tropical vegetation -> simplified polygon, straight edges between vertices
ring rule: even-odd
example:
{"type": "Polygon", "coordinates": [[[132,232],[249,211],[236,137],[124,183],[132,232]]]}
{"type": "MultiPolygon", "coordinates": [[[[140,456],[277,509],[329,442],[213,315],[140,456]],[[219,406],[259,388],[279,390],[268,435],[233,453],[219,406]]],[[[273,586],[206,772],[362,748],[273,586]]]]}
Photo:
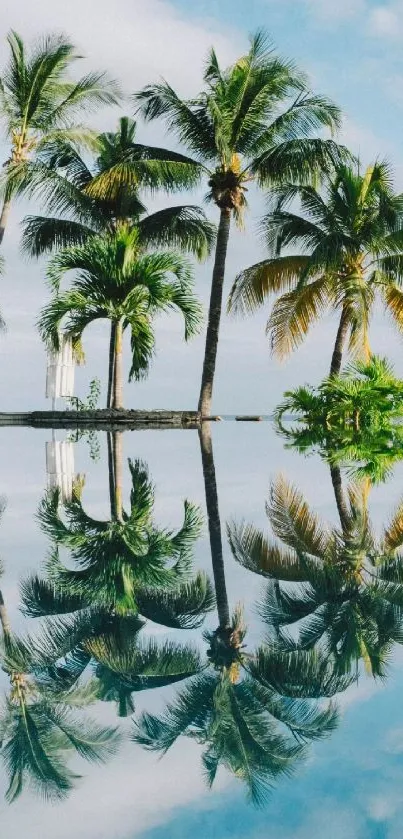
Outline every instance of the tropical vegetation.
{"type": "Polygon", "coordinates": [[[266,510],[276,540],[271,539],[248,523],[230,523],[228,533],[233,553],[237,561],[253,572],[267,577],[269,581],[260,606],[260,612],[275,639],[284,650],[320,650],[323,656],[333,656],[338,672],[345,673],[357,672],[361,660],[372,675],[381,677],[385,675],[392,645],[403,642],[403,606],[401,546],[403,542],[401,503],[386,527],[379,542],[375,538],[367,510],[367,493],[365,485],[350,485],[347,495],[343,487],[339,469],[333,466],[331,473],[339,519],[339,527],[330,527],[320,521],[300,492],[282,476],[272,484],[266,510]]]}
{"type": "Polygon", "coordinates": [[[339,321],[330,368],[330,375],[339,374],[347,338],[349,351],[368,361],[370,357],[369,324],[377,292],[400,331],[403,325],[402,259],[403,255],[403,195],[394,193],[391,169],[387,163],[377,161],[363,172],[359,163],[340,167],[333,173],[324,177],[322,186],[286,184],[279,187],[273,195],[274,206],[263,222],[269,253],[268,259],[242,271],[236,279],[229,300],[229,310],[246,314],[261,306],[270,294],[281,292],[274,304],[267,326],[273,352],[281,359],[299,346],[316,320],[331,308],[338,313],[339,321]],[[290,248],[297,248],[296,253],[283,253],[290,248]]]}

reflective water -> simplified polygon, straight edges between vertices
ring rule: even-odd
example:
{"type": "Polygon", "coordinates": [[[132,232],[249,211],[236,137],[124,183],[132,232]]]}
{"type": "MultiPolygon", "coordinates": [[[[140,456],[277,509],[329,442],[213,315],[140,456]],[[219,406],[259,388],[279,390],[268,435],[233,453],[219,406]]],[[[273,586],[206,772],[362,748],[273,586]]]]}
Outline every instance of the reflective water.
{"type": "Polygon", "coordinates": [[[201,442],[196,431],[135,432],[60,445],[67,435],[25,429],[3,430],[0,437],[2,515],[0,524],[1,586],[3,601],[1,749],[1,835],[95,839],[215,837],[297,839],[308,837],[400,837],[403,737],[401,661],[403,577],[399,554],[403,536],[403,464],[397,463],[387,482],[373,487],[362,483],[347,497],[348,477],[342,472],[342,486],[324,461],[285,449],[270,423],[242,424],[228,422],[214,425],[201,442]]]}

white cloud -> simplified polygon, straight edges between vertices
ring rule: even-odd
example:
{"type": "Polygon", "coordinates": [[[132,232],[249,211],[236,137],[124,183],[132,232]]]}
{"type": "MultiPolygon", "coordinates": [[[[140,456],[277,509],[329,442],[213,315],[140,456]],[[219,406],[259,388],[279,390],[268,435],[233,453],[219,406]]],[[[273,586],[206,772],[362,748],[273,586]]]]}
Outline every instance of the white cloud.
{"type": "Polygon", "coordinates": [[[402,3],[398,2],[387,5],[381,5],[374,8],[369,15],[368,29],[369,33],[375,36],[383,38],[398,38],[403,34],[402,19],[402,3]]]}
{"type": "Polygon", "coordinates": [[[223,62],[229,62],[239,50],[240,45],[237,33],[229,31],[224,32],[214,20],[206,20],[194,22],[176,10],[174,6],[164,0],[117,0],[112,4],[104,0],[71,0],[67,3],[54,2],[54,0],[38,0],[34,5],[23,3],[14,6],[5,20],[0,22],[0,44],[11,25],[26,38],[35,37],[44,31],[66,31],[94,67],[105,68],[122,81],[128,93],[161,76],[166,76],[174,86],[178,85],[184,92],[191,92],[200,81],[203,60],[208,50],[214,44],[223,62]]]}
{"type": "Polygon", "coordinates": [[[377,822],[383,822],[392,818],[395,814],[400,804],[400,794],[390,795],[384,795],[380,794],[372,797],[368,803],[368,812],[371,818],[372,819],[377,822]]]}

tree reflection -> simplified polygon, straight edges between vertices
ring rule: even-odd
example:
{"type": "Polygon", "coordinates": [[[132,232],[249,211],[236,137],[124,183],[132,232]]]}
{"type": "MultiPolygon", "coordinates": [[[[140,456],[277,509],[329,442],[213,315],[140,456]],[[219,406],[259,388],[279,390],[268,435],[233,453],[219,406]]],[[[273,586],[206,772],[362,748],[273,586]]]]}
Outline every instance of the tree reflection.
{"type": "Polygon", "coordinates": [[[331,473],[340,525],[334,528],[322,522],[310,508],[301,493],[283,477],[277,478],[272,485],[266,511],[276,540],[272,540],[249,523],[229,524],[228,531],[231,547],[236,560],[251,571],[270,578],[260,609],[261,615],[283,649],[321,649],[324,655],[333,655],[339,673],[357,673],[360,660],[364,662],[366,669],[375,676],[383,676],[393,643],[403,641],[403,557],[400,552],[403,542],[403,504],[399,506],[379,540],[375,538],[367,507],[367,485],[351,484],[345,493],[339,468],[332,466],[331,473]]]}
{"type": "Polygon", "coordinates": [[[291,771],[306,754],[306,743],[331,733],[337,723],[337,710],[333,703],[324,704],[320,700],[345,689],[350,682],[349,677],[336,674],[332,662],[317,650],[286,650],[273,643],[267,643],[250,652],[244,643],[247,629],[244,623],[242,607],[238,605],[231,613],[227,595],[217,489],[210,429],[204,422],[200,431],[200,439],[217,609],[218,625],[215,631],[203,634],[207,643],[206,662],[202,673],[193,678],[168,705],[162,717],[144,712],[136,723],[135,741],[150,749],[165,753],[181,734],[192,738],[204,746],[203,765],[208,783],[213,783],[220,764],[244,781],[251,800],[258,804],[263,802],[270,787],[276,778],[291,771]]]}
{"type": "Polygon", "coordinates": [[[130,508],[127,512],[122,504],[122,465],[121,434],[117,433],[110,442],[109,451],[110,520],[104,521],[89,516],[83,508],[81,486],[76,486],[72,500],[61,504],[57,493],[48,493],[41,504],[39,518],[42,528],[55,546],[46,563],[46,578],[35,576],[23,582],[21,589],[22,604],[26,615],[45,618],[37,643],[47,646],[48,662],[53,662],[58,678],[70,686],[90,670],[98,698],[116,701],[119,715],[124,716],[134,711],[133,692],[172,684],[200,671],[199,653],[191,646],[172,641],[141,640],[141,632],[147,619],[171,628],[186,629],[198,627],[214,604],[214,596],[207,575],[192,572],[193,547],[199,536],[202,521],[200,511],[195,505],[185,502],[183,525],[177,532],[158,527],[153,520],[154,491],[146,466],[139,461],[129,463],[131,479],[130,508]],[[68,549],[72,568],[62,562],[59,551],[61,547],[68,549]]]}
{"type": "Polygon", "coordinates": [[[68,760],[74,753],[91,762],[102,762],[115,753],[120,739],[116,728],[100,725],[88,717],[83,717],[81,709],[96,701],[93,692],[87,688],[79,687],[67,689],[45,669],[37,665],[46,653],[37,639],[30,638],[20,639],[13,634],[2,592],[0,592],[0,617],[2,629],[2,637],[0,646],[1,666],[9,681],[9,689],[0,705],[0,731],[1,755],[8,778],[6,798],[10,803],[17,798],[27,784],[47,798],[58,799],[66,796],[80,776],[69,768],[68,760]]]}

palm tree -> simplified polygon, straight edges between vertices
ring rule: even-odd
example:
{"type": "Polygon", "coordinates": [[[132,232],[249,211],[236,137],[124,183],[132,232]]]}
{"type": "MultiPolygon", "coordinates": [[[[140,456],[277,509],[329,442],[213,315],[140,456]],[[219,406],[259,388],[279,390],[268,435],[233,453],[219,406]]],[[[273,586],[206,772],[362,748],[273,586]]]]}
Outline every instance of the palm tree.
{"type": "MultiPolygon", "coordinates": [[[[211,415],[211,403],[221,315],[224,276],[231,217],[241,226],[248,182],[255,178],[261,186],[296,177],[309,180],[314,173],[340,160],[341,150],[331,141],[311,137],[326,127],[332,130],[339,124],[339,111],[327,98],[310,94],[305,77],[288,61],[282,59],[274,53],[263,32],[259,32],[251,40],[250,50],[228,69],[221,69],[214,49],[210,53],[204,75],[205,88],[199,95],[189,100],[182,100],[167,82],[148,86],[134,96],[145,119],[165,118],[168,128],[195,157],[183,158],[182,169],[194,174],[195,181],[207,178],[209,190],[206,199],[214,202],[220,213],[212,281],[206,344],[199,407],[203,416],[211,415]]],[[[111,195],[124,179],[136,183],[137,169],[129,160],[98,179],[93,186],[99,195],[111,195]]]]}
{"type": "Polygon", "coordinates": [[[114,344],[111,348],[109,363],[109,381],[113,377],[113,408],[122,409],[123,372],[122,363],[122,345],[124,329],[130,329],[132,362],[128,380],[139,379],[147,374],[154,349],[153,320],[158,313],[176,310],[182,313],[185,321],[185,341],[196,333],[201,323],[201,308],[193,293],[190,264],[181,256],[173,252],[142,253],[140,237],[137,228],[122,227],[114,233],[91,238],[82,245],[64,249],[52,259],[48,275],[57,287],[62,276],[69,270],[77,271],[69,291],[56,292],[49,304],[43,308],[39,322],[40,333],[44,341],[58,349],[60,327],[67,317],[63,330],[76,344],[80,342],[83,330],[96,319],[108,319],[114,326],[114,344]]]}
{"type": "Polygon", "coordinates": [[[28,50],[22,38],[12,30],[6,38],[10,52],[9,61],[0,76],[0,114],[10,146],[10,155],[5,164],[5,175],[3,180],[4,198],[0,221],[0,245],[3,239],[11,202],[13,195],[29,186],[30,175],[36,166],[30,166],[30,161],[35,162],[51,143],[74,138],[89,141],[92,135],[88,130],[76,124],[75,120],[78,113],[96,108],[103,104],[113,104],[117,102],[119,93],[116,84],[111,82],[104,73],[91,73],[74,81],[69,79],[69,70],[79,57],[70,41],[63,36],[50,35],[43,38],[28,50]]]}
{"type": "MultiPolygon", "coordinates": [[[[122,181],[112,197],[92,196],[91,188],[99,177],[125,161],[129,154],[133,166],[136,159],[139,167],[147,165],[144,156],[148,155],[148,166],[158,163],[151,158],[160,150],[136,143],[136,123],[127,117],[121,117],[116,131],[99,134],[95,142],[95,159],[88,165],[87,155],[83,155],[77,143],[63,140],[49,146],[44,161],[47,167],[38,179],[32,178],[32,189],[36,197],[41,199],[55,215],[45,216],[27,216],[23,222],[23,249],[30,257],[37,257],[61,248],[84,243],[89,237],[115,231],[122,224],[136,224],[143,246],[164,247],[169,246],[192,253],[202,260],[208,256],[214,241],[215,229],[198,206],[190,205],[168,207],[150,214],[146,211],[142,191],[152,185],[153,189],[175,189],[174,175],[166,165],[155,178],[155,183],[150,184],[148,172],[138,169],[136,183],[122,181]]],[[[179,188],[183,182],[179,176],[179,188]]]]}
{"type": "Polygon", "coordinates": [[[10,677],[10,691],[3,701],[0,710],[0,725],[1,753],[9,780],[5,798],[11,803],[19,796],[27,782],[32,787],[47,798],[59,799],[65,797],[73,787],[74,783],[80,776],[68,768],[66,758],[75,752],[83,758],[92,762],[103,762],[115,753],[120,739],[116,729],[99,725],[90,719],[84,718],[73,709],[94,701],[97,697],[79,688],[66,692],[52,687],[51,680],[42,681],[39,677],[25,672],[24,662],[18,645],[10,639],[4,644],[2,668],[10,677]]]}
{"type": "Polygon", "coordinates": [[[133,712],[132,693],[174,683],[198,672],[200,668],[199,656],[191,646],[168,642],[159,645],[152,638],[144,643],[139,640],[139,633],[145,624],[144,618],[171,628],[188,629],[200,626],[207,612],[213,608],[214,598],[208,578],[204,573],[190,575],[190,565],[193,545],[200,532],[201,521],[198,509],[186,502],[183,527],[176,533],[157,528],[153,523],[154,491],[144,464],[129,462],[132,481],[129,515],[122,508],[120,445],[115,439],[112,449],[111,500],[111,521],[96,521],[86,514],[82,505],[79,484],[75,489],[73,500],[62,505],[67,524],[62,521],[58,493],[45,496],[38,515],[44,531],[50,536],[55,547],[46,564],[47,574],[45,579],[35,576],[22,582],[21,595],[24,612],[32,617],[46,618],[40,639],[35,645],[43,652],[36,666],[51,668],[64,689],[71,689],[89,666],[94,674],[94,693],[103,700],[116,700],[120,716],[133,712]],[[75,566],[71,572],[59,561],[58,546],[69,548],[75,566]]]}
{"type": "Polygon", "coordinates": [[[367,511],[365,491],[351,485],[348,499],[344,493],[339,468],[334,466],[331,471],[341,529],[325,527],[310,509],[301,494],[283,478],[277,479],[272,486],[267,512],[274,533],[280,541],[272,541],[250,524],[229,524],[228,532],[232,550],[237,561],[250,570],[270,578],[261,608],[261,615],[286,648],[310,649],[319,646],[325,655],[333,655],[340,672],[348,673],[362,659],[368,671],[375,676],[382,676],[393,642],[403,643],[403,592],[401,584],[402,567],[399,549],[403,543],[402,510],[401,504],[378,544],[375,539],[367,511]],[[298,638],[287,634],[286,627],[299,627],[298,638]]]}
{"type": "MultiPolygon", "coordinates": [[[[115,472],[116,499],[110,521],[98,520],[88,515],[84,509],[78,488],[74,493],[72,500],[64,502],[62,517],[58,491],[48,493],[42,501],[39,512],[41,527],[55,546],[69,549],[74,566],[70,569],[62,563],[57,549],[51,553],[46,563],[48,585],[41,590],[52,599],[56,592],[77,599],[77,608],[88,608],[95,604],[116,614],[139,614],[158,622],[159,613],[165,626],[181,625],[183,619],[185,625],[193,625],[198,626],[202,612],[212,607],[212,595],[210,585],[205,575],[191,576],[191,564],[193,547],[200,534],[201,518],[198,508],[186,501],[184,505],[184,518],[182,527],[175,533],[158,527],[153,523],[154,491],[145,465],[139,461],[129,462],[131,477],[130,512],[123,510],[118,477],[115,472]]],[[[40,588],[35,577],[24,590],[39,596],[40,588]]]]}
{"type": "Polygon", "coordinates": [[[244,781],[251,799],[257,804],[262,804],[272,782],[280,775],[290,773],[298,760],[304,756],[306,741],[325,736],[337,725],[337,712],[332,703],[324,707],[316,701],[318,697],[329,697],[346,688],[350,679],[334,675],[331,660],[322,658],[316,651],[284,651],[271,644],[263,645],[253,653],[246,652],[243,642],[246,634],[242,608],[238,605],[231,616],[227,597],[213,451],[209,425],[203,422],[200,434],[202,459],[219,625],[215,632],[205,632],[204,637],[208,644],[206,665],[203,672],[194,677],[168,707],[161,718],[145,711],[136,723],[134,741],[149,749],[165,753],[181,735],[189,736],[205,746],[203,765],[208,784],[212,785],[220,764],[244,781]]]}
{"type": "Polygon", "coordinates": [[[359,165],[341,167],[333,177],[327,179],[323,194],[312,186],[287,186],[278,189],[276,207],[264,220],[270,258],[241,272],[236,279],[229,300],[229,310],[242,313],[254,312],[271,293],[285,292],[276,300],[267,325],[273,351],[280,359],[299,346],[314,322],[329,308],[341,313],[330,368],[330,375],[339,374],[347,337],[350,351],[370,359],[368,332],[370,317],[377,290],[399,329],[403,327],[403,293],[401,289],[403,257],[403,195],[396,195],[393,190],[391,172],[388,164],[377,162],[362,174],[359,165]],[[301,214],[287,208],[296,198],[300,202],[301,214]],[[281,250],[296,245],[299,249],[296,254],[282,254],[281,250]]]}
{"type": "Polygon", "coordinates": [[[26,783],[48,798],[64,798],[80,776],[70,770],[65,760],[74,752],[90,762],[103,762],[116,752],[120,739],[116,729],[99,725],[92,720],[77,713],[77,709],[93,703],[97,697],[93,690],[81,686],[63,685],[43,668],[36,668],[34,662],[42,661],[46,653],[39,642],[29,637],[21,639],[13,635],[2,592],[0,590],[0,618],[2,629],[0,648],[1,668],[8,676],[11,688],[0,704],[0,751],[9,780],[5,798],[10,802],[14,801],[22,791],[26,783]]]}
{"type": "MultiPolygon", "coordinates": [[[[54,216],[29,216],[24,219],[23,248],[32,258],[54,250],[84,243],[90,237],[116,231],[122,225],[134,225],[138,228],[139,239],[143,247],[172,247],[196,255],[199,260],[205,259],[211,251],[216,231],[199,207],[192,205],[173,206],[148,214],[140,196],[139,186],[149,185],[149,172],[138,171],[136,185],[122,182],[113,198],[93,197],[87,193],[97,176],[110,171],[130,154],[131,160],[136,159],[137,166],[158,166],[158,161],[151,158],[158,155],[159,150],[136,143],[136,122],[122,116],[116,132],[107,132],[97,136],[97,156],[92,166],[88,164],[74,142],[59,141],[51,146],[45,159],[46,166],[38,177],[31,176],[31,192],[58,215],[54,216]],[[150,159],[149,164],[143,160],[146,154],[150,159]]],[[[176,177],[167,164],[161,164],[161,172],[155,175],[154,190],[158,186],[173,189],[176,177]]],[[[112,407],[113,380],[114,369],[111,364],[109,372],[107,408],[112,407]]],[[[115,324],[111,323],[110,357],[113,357],[115,341],[115,324]]],[[[179,175],[179,186],[183,179],[179,175]]]]}

